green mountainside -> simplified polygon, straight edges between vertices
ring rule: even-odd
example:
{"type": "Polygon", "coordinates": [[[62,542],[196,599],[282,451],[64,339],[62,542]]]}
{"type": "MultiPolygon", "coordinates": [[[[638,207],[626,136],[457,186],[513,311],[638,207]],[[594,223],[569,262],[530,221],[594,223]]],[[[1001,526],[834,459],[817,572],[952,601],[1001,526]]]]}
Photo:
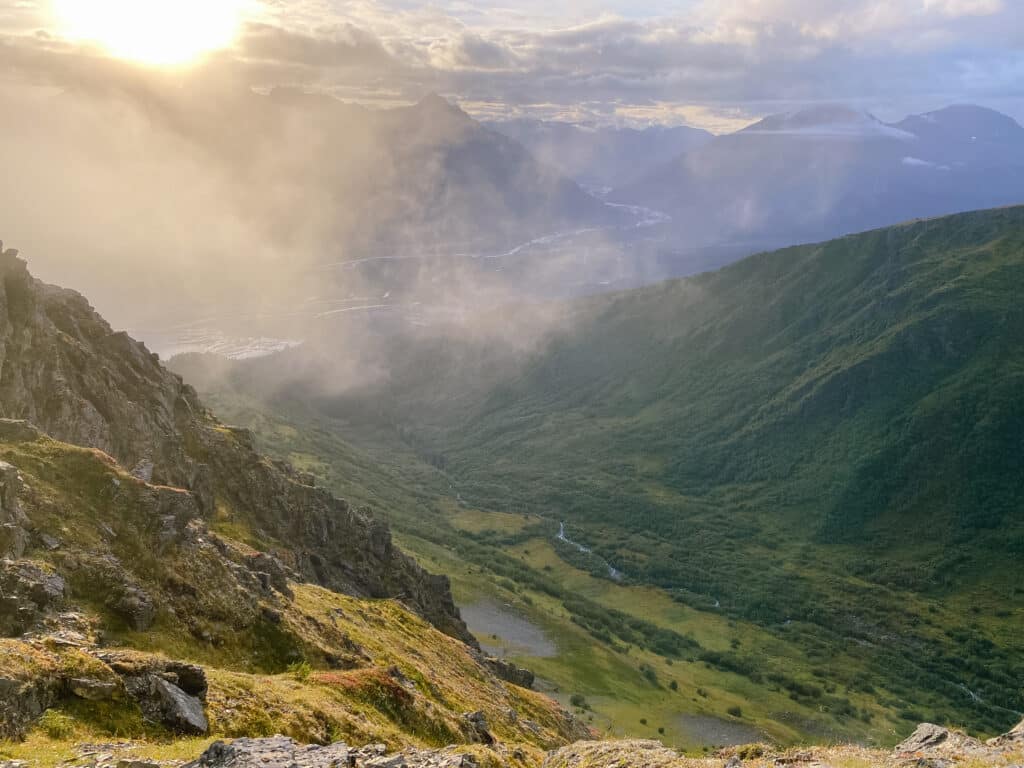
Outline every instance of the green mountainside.
{"type": "MultiPolygon", "coordinates": [[[[1024,512],[1024,399],[1024,308],[1024,207],[932,219],[756,256],[711,274],[577,302],[548,340],[520,361],[494,360],[487,346],[393,342],[388,386],[333,395],[268,375],[291,367],[278,359],[235,366],[215,377],[201,361],[179,361],[179,369],[239,421],[252,425],[267,450],[302,461],[335,488],[375,505],[390,496],[408,499],[390,519],[406,546],[452,570],[456,595],[465,605],[483,591],[503,599],[557,636],[562,660],[582,631],[603,657],[553,671],[528,651],[511,651],[561,687],[588,695],[595,719],[616,732],[647,736],[659,724],[676,743],[700,744],[682,729],[642,715],[688,712],[747,722],[784,741],[844,735],[892,743],[919,719],[960,724],[991,735],[1017,722],[1024,707],[1024,512]],[[646,673],[652,686],[616,700],[607,689],[646,673]],[[674,699],[669,679],[705,692],[674,699]],[[555,537],[563,520],[569,538],[593,550],[585,553],[555,537]],[[351,467],[376,466],[353,481],[351,467]]],[[[313,344],[283,355],[293,363],[324,354],[313,344]]]]}
{"type": "Polygon", "coordinates": [[[387,525],[317,486],[312,476],[255,452],[251,432],[219,422],[188,387],[140,343],[112,330],[79,294],[36,281],[15,251],[0,249],[0,765],[29,766],[121,764],[113,758],[194,759],[217,738],[286,735],[305,743],[385,743],[391,750],[502,742],[508,753],[490,762],[539,762],[542,751],[590,736],[589,730],[556,702],[533,689],[530,672],[484,654],[458,614],[447,577],[430,574],[394,543],[387,525]]]}

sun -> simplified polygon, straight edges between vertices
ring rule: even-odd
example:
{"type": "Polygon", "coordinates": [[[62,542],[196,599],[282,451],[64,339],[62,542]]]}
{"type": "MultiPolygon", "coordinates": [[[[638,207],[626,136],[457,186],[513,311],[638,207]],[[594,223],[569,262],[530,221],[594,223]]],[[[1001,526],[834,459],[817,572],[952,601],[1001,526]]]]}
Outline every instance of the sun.
{"type": "Polygon", "coordinates": [[[210,52],[229,46],[235,38],[241,26],[249,0],[52,0],[53,11],[62,33],[72,39],[96,44],[113,56],[151,65],[170,66],[187,64],[210,52]]]}

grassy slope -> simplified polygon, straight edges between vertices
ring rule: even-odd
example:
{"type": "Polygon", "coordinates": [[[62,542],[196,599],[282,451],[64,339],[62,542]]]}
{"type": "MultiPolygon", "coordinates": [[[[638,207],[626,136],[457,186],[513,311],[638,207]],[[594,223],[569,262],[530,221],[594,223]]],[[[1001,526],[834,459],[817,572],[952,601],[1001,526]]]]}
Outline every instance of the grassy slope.
{"type": "MultiPolygon", "coordinates": [[[[320,474],[324,481],[351,500],[388,511],[400,544],[430,569],[451,575],[456,600],[463,606],[486,601],[506,606],[544,630],[558,648],[555,656],[543,658],[520,652],[509,656],[535,670],[549,690],[567,706],[572,692],[585,695],[590,709],[581,713],[597,730],[616,736],[646,736],[695,751],[717,743],[682,727],[681,714],[708,715],[761,730],[767,736],[782,743],[854,740],[883,744],[895,742],[912,724],[902,721],[872,693],[849,693],[854,714],[832,714],[822,699],[794,700],[789,690],[773,681],[758,681],[698,658],[703,651],[734,653],[734,642],[747,654],[764,658],[766,668],[785,670],[787,677],[810,687],[820,685],[817,665],[801,658],[806,650],[799,644],[778,638],[753,623],[682,605],[655,587],[617,585],[570,564],[552,548],[556,527],[539,517],[482,510],[457,503],[447,477],[385,432],[375,434],[376,446],[367,454],[345,441],[357,429],[359,442],[369,444],[364,425],[345,424],[308,413],[298,405],[285,416],[272,414],[238,393],[203,393],[212,407],[226,419],[253,427],[268,450],[320,474]],[[574,620],[563,600],[574,595],[695,639],[701,646],[680,655],[665,655],[617,640],[602,642],[574,620]],[[654,683],[641,671],[647,666],[655,671],[654,683]],[[727,711],[736,705],[743,710],[738,719],[727,711]]],[[[488,637],[488,627],[472,627],[486,643],[501,646],[501,638],[488,637]]]]}
{"type": "MultiPolygon", "coordinates": [[[[744,627],[712,663],[723,704],[734,692],[778,694],[787,701],[753,705],[758,720],[809,735],[832,729],[892,740],[898,719],[948,721],[993,734],[1013,724],[1024,705],[1020,688],[1024,600],[1021,450],[1024,316],[1017,299],[1024,277],[1024,209],[1015,208],[923,222],[754,257],[715,273],[579,303],[573,324],[517,375],[468,408],[445,356],[417,358],[415,375],[391,385],[388,418],[331,419],[323,414],[356,413],[360,404],[318,410],[277,402],[281,420],[266,422],[234,394],[214,404],[256,427],[269,448],[308,462],[341,492],[395,510],[393,523],[420,555],[474,562],[498,585],[509,574],[561,630],[576,631],[533,587],[554,565],[537,534],[549,539],[557,519],[635,582],[663,588],[656,611],[632,591],[624,597],[610,584],[591,595],[597,603],[667,624],[671,606],[704,610],[677,626],[716,652],[719,621],[744,627]],[[539,514],[548,524],[511,534],[472,509],[539,514]],[[512,547],[528,548],[517,571],[504,562],[512,547]],[[455,490],[471,504],[453,516],[455,490]],[[447,536],[449,524],[468,529],[460,541],[447,536]],[[444,476],[416,457],[446,468],[444,476]],[[286,435],[288,421],[303,432],[286,435]],[[815,711],[819,722],[799,722],[815,711]]],[[[629,644],[628,629],[590,623],[590,633],[605,640],[601,653],[629,644]]],[[[598,665],[563,660],[581,688],[598,665]]],[[[601,569],[563,550],[559,552],[585,571],[601,569]]],[[[631,714],[617,718],[618,727],[632,730],[631,714]]]]}
{"type": "MultiPolygon", "coordinates": [[[[69,600],[102,635],[104,648],[131,650],[141,659],[152,654],[203,664],[209,680],[207,707],[212,736],[287,734],[307,743],[341,739],[360,744],[381,741],[391,746],[438,746],[462,742],[461,712],[484,709],[495,735],[512,745],[521,744],[532,758],[539,758],[539,750],[563,743],[570,735],[553,702],[543,695],[502,683],[484,671],[462,643],[443,634],[396,602],[360,600],[309,585],[293,585],[294,599],[280,601],[281,621],[217,633],[216,641],[204,641],[186,626],[180,615],[221,615],[230,624],[236,600],[230,581],[218,582],[219,556],[206,557],[210,549],[162,548],[155,543],[150,508],[139,502],[155,489],[136,480],[101,453],[42,438],[30,443],[0,444],[0,459],[18,467],[33,496],[28,511],[34,530],[61,539],[57,550],[31,549],[25,556],[68,577],[69,600]],[[144,632],[130,629],[107,604],[108,588],[81,564],[93,558],[127,561],[159,607],[156,623],[144,632]],[[194,604],[166,602],[167,590],[182,590],[193,575],[200,581],[194,604]],[[519,713],[518,723],[505,716],[509,708],[519,713]],[[538,724],[535,732],[521,725],[524,719],[538,724]]],[[[65,697],[39,721],[22,744],[0,744],[0,757],[33,758],[33,765],[55,764],[73,753],[73,744],[123,738],[140,739],[133,755],[196,757],[210,739],[181,739],[143,720],[140,711],[128,702],[92,703],[65,697]]],[[[55,675],[117,680],[113,672],[95,657],[50,641],[0,640],[0,677],[31,681],[55,675]]]]}

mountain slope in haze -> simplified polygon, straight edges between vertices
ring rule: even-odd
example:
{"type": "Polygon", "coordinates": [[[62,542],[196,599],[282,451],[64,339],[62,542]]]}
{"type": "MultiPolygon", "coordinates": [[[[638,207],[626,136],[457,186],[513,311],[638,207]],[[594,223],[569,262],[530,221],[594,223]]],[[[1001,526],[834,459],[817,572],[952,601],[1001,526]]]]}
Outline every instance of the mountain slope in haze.
{"type": "Polygon", "coordinates": [[[164,328],[207,317],[259,316],[277,319],[276,326],[257,334],[285,340],[290,313],[305,309],[311,318],[356,297],[406,296],[409,303],[431,295],[436,284],[454,292],[496,265],[479,257],[502,253],[536,238],[630,221],[633,217],[596,199],[509,138],[487,130],[455,106],[434,95],[408,107],[373,110],[327,97],[278,88],[266,95],[217,83],[146,81],[100,91],[82,88],[12,100],[10,134],[2,152],[13,192],[4,202],[13,235],[33,256],[38,274],[78,285],[122,328],[164,328]],[[66,184],[66,168],[76,168],[75,180],[66,184]],[[139,267],[139,253],[148,253],[144,270],[139,267]]]}
{"type": "Polygon", "coordinates": [[[55,439],[104,451],[144,480],[189,490],[202,517],[250,530],[252,539],[308,579],[337,590],[372,597],[403,596],[409,604],[451,635],[473,642],[452,603],[445,579],[424,574],[412,560],[392,545],[388,528],[305,481],[287,466],[276,466],[255,453],[251,435],[221,425],[202,405],[194,390],[160,365],[158,359],[124,333],[115,333],[80,294],[36,281],[14,252],[0,256],[5,322],[0,332],[0,417],[28,420],[55,439]]]}
{"type": "Polygon", "coordinates": [[[488,121],[484,125],[519,142],[541,161],[590,188],[605,189],[627,186],[640,180],[663,164],[687,152],[705,145],[714,136],[705,130],[683,126],[654,126],[642,129],[610,127],[591,127],[562,122],[527,119],[488,121]]]}
{"type": "MultiPolygon", "coordinates": [[[[896,718],[960,722],[992,735],[1014,724],[1020,713],[1022,566],[1024,485],[1015,463],[1022,446],[1020,387],[1024,319],[1016,297],[1024,280],[1024,208],[1015,207],[922,221],[752,257],[714,273],[575,303],[548,340],[505,368],[479,364],[495,351],[449,342],[397,344],[386,385],[340,393],[293,381],[313,418],[347,423],[344,438],[371,445],[386,433],[441,471],[465,508],[539,517],[521,536],[483,535],[534,551],[553,546],[565,561],[607,579],[610,564],[626,585],[656,585],[682,607],[755,624],[787,647],[760,651],[740,643],[701,657],[766,688],[788,690],[794,700],[848,723],[838,691],[855,698],[866,692],[896,718]],[[790,681],[768,658],[784,660],[787,670],[810,664],[815,682],[790,681]],[[552,543],[561,522],[589,556],[552,543]]],[[[599,642],[626,645],[629,630],[579,616],[599,642]]],[[[281,359],[317,359],[330,372],[330,352],[295,349],[281,359]]],[[[244,367],[244,379],[258,379],[259,364],[244,367]]]]}
{"type": "Polygon", "coordinates": [[[813,241],[910,219],[1016,203],[1024,201],[1024,130],[1010,118],[984,108],[961,106],[912,117],[890,126],[867,114],[842,107],[823,107],[769,117],[736,133],[715,138],[712,142],[667,164],[643,180],[615,192],[611,199],[652,207],[670,214],[678,234],[696,242],[726,242],[733,240],[785,243],[813,241]]]}
{"type": "Polygon", "coordinates": [[[504,743],[526,756],[591,734],[552,700],[530,690],[533,674],[483,654],[453,605],[448,578],[429,574],[393,544],[388,527],[314,485],[312,477],[255,452],[251,433],[222,424],[204,408],[193,390],[126,334],[114,332],[80,294],[35,280],[15,251],[0,250],[0,756],[27,758],[33,767],[82,756],[79,744],[128,737],[137,741],[110,746],[130,758],[153,752],[195,758],[213,736],[254,736],[285,732],[305,742],[387,742],[393,747],[504,743]]]}

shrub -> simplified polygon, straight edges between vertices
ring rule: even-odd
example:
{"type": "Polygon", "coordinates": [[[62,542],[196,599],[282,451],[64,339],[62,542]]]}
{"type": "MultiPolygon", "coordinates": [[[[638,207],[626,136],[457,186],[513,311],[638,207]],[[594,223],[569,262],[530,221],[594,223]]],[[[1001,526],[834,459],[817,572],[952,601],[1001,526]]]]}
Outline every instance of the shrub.
{"type": "Polygon", "coordinates": [[[727,709],[728,714],[734,717],[738,718],[742,718],[742,711],[741,707],[737,706],[732,706],[727,709]]]}
{"type": "Polygon", "coordinates": [[[74,720],[66,714],[53,710],[48,710],[38,719],[38,725],[49,738],[56,740],[65,740],[71,738],[74,734],[75,729],[74,724],[74,720]]]}
{"type": "Polygon", "coordinates": [[[290,663],[287,668],[287,673],[300,682],[304,682],[308,681],[313,671],[311,666],[306,660],[290,663]]]}

